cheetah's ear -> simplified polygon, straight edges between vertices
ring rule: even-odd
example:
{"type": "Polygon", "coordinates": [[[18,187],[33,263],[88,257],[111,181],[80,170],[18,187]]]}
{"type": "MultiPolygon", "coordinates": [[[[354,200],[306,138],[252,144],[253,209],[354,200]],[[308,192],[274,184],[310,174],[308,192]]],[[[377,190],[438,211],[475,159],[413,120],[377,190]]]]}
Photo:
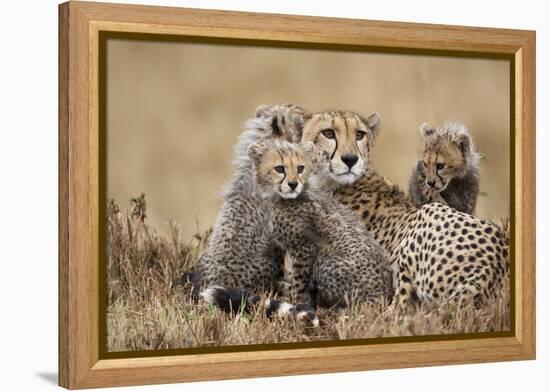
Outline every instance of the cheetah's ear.
{"type": "Polygon", "coordinates": [[[420,132],[423,137],[428,137],[434,134],[435,130],[435,129],[431,127],[428,123],[423,123],[420,127],[420,132]]]}
{"type": "Polygon", "coordinates": [[[455,142],[459,147],[464,157],[468,156],[470,152],[470,148],[471,142],[470,137],[469,135],[465,133],[460,133],[462,134],[457,135],[455,142]]]}
{"type": "Polygon", "coordinates": [[[294,106],[289,115],[291,121],[294,128],[300,131],[302,130],[305,122],[311,115],[301,107],[293,105],[294,106]]]}
{"type": "Polygon", "coordinates": [[[266,144],[262,143],[252,143],[248,148],[247,152],[249,157],[254,164],[259,164],[263,155],[267,149],[268,148],[266,144]]]}
{"type": "Polygon", "coordinates": [[[272,108],[272,106],[264,104],[259,106],[258,106],[255,111],[255,114],[256,118],[265,117],[271,114],[272,108]]]}
{"type": "Polygon", "coordinates": [[[366,117],[362,117],[363,122],[365,123],[372,133],[372,134],[375,139],[378,135],[381,127],[381,117],[379,113],[375,112],[366,117]]]}

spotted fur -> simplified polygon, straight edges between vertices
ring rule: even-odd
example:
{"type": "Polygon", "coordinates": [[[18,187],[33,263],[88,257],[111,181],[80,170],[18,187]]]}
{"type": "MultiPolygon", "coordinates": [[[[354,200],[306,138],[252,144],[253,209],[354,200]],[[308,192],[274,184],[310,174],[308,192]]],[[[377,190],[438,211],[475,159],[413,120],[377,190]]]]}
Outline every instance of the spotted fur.
{"type": "MultiPolygon", "coordinates": [[[[458,211],[440,203],[427,204],[419,208],[397,186],[392,184],[368,165],[368,156],[377,132],[367,132],[367,140],[355,146],[365,157],[364,169],[349,184],[332,177],[332,187],[335,195],[341,203],[356,212],[375,239],[389,254],[394,273],[394,304],[398,307],[407,307],[415,298],[427,302],[439,302],[443,299],[473,300],[480,301],[491,295],[496,284],[507,275],[509,261],[508,242],[505,233],[495,224],[458,211]]],[[[352,145],[355,132],[369,126],[368,122],[350,121],[346,118],[363,118],[354,113],[333,111],[312,114],[311,120],[305,123],[303,139],[310,140],[332,156],[331,164],[336,164],[344,152],[343,145],[352,145]],[[328,126],[337,127],[336,142],[327,145],[322,132],[328,126]]]]}
{"type": "Polygon", "coordinates": [[[255,176],[271,211],[271,226],[275,240],[287,251],[292,261],[291,272],[291,296],[295,302],[302,302],[329,307],[344,307],[348,299],[354,299],[359,302],[376,302],[390,299],[392,294],[391,270],[385,253],[368,232],[353,212],[344,207],[329,193],[310,185],[310,177],[329,175],[328,161],[320,156],[315,156],[319,161],[313,164],[313,144],[307,142],[301,145],[278,141],[251,145],[250,150],[254,158],[255,176]],[[281,187],[288,179],[301,185],[295,187],[292,198],[285,192],[281,191],[281,187]]]}

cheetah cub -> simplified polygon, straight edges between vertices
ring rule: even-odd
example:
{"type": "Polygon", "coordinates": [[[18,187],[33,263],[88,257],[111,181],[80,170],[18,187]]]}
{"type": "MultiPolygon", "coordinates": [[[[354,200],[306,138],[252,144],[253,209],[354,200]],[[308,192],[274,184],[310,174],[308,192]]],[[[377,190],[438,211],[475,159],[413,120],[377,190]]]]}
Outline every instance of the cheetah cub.
{"type": "Polygon", "coordinates": [[[315,156],[313,143],[294,144],[279,140],[252,144],[249,148],[249,155],[254,167],[256,182],[270,212],[270,223],[273,237],[288,253],[292,259],[291,276],[291,296],[294,301],[326,307],[345,307],[347,299],[354,299],[358,302],[379,302],[383,299],[390,299],[393,292],[391,271],[386,254],[354,214],[328,193],[315,188],[315,177],[328,174],[328,158],[315,156]]]}
{"type": "MultiPolygon", "coordinates": [[[[248,146],[253,143],[273,139],[282,139],[296,143],[300,139],[303,119],[306,114],[303,108],[289,104],[271,106],[263,105],[257,108],[255,116],[246,122],[235,149],[234,158],[235,175],[227,185],[223,195],[223,203],[219,211],[205,250],[198,259],[196,271],[192,274],[187,273],[182,276],[182,282],[192,282],[194,295],[198,296],[202,288],[215,286],[225,288],[241,288],[251,291],[270,290],[283,274],[283,252],[273,241],[266,229],[269,214],[259,193],[256,188],[253,177],[252,164],[248,156],[248,146]]],[[[232,296],[223,290],[218,303],[221,308],[230,304],[232,296]]]]}
{"type": "Polygon", "coordinates": [[[480,156],[467,129],[463,124],[456,122],[449,122],[442,127],[433,128],[427,124],[423,124],[420,129],[424,144],[424,148],[421,159],[417,161],[410,180],[409,193],[412,200],[418,206],[433,202],[438,202],[451,207],[461,212],[473,215],[475,210],[479,189],[479,183],[478,168],[480,156]]]}

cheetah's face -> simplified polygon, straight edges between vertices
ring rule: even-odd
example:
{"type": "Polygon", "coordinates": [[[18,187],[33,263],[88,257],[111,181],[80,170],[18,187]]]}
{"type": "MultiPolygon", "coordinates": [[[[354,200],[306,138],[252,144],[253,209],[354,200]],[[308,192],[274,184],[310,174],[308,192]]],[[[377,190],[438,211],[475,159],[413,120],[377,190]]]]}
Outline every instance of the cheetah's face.
{"type": "Polygon", "coordinates": [[[362,176],[369,162],[371,146],[379,130],[380,124],[380,117],[378,113],[372,114],[366,118],[352,112],[339,111],[314,113],[304,126],[302,141],[312,141],[319,150],[329,155],[329,166],[327,172],[330,178],[338,184],[348,184],[352,183],[362,176]]]}
{"type": "Polygon", "coordinates": [[[256,143],[249,146],[249,155],[254,165],[256,181],[260,188],[264,197],[271,197],[276,195],[285,199],[292,199],[297,198],[304,189],[311,170],[311,158],[313,151],[313,144],[309,143],[300,145],[277,140],[270,143],[256,143]]]}
{"type": "Polygon", "coordinates": [[[464,134],[449,136],[444,129],[434,129],[425,124],[421,126],[421,133],[424,139],[424,148],[420,162],[420,168],[424,171],[425,181],[424,185],[432,191],[443,192],[454,177],[463,177],[466,173],[469,160],[471,142],[469,136],[464,134]]]}

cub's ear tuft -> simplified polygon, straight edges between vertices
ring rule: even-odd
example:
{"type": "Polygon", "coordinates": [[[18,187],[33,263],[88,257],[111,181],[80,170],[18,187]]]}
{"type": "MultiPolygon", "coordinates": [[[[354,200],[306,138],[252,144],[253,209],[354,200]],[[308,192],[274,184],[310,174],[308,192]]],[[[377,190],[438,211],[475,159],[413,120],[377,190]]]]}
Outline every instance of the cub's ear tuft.
{"type": "Polygon", "coordinates": [[[303,129],[305,124],[307,120],[311,118],[311,114],[300,107],[296,106],[292,111],[290,117],[293,127],[296,131],[294,142],[299,142],[303,135],[303,129]]]}
{"type": "Polygon", "coordinates": [[[469,135],[465,133],[460,133],[462,134],[457,135],[455,142],[458,146],[465,157],[470,153],[471,140],[469,135]]]}
{"type": "Polygon", "coordinates": [[[435,130],[435,129],[431,127],[428,123],[422,123],[424,124],[420,125],[420,132],[423,137],[428,137],[434,134],[435,130]]]}
{"type": "Polygon", "coordinates": [[[249,146],[247,150],[248,154],[249,157],[254,164],[259,164],[263,155],[267,149],[268,148],[266,144],[264,143],[259,142],[257,143],[253,143],[249,146]]]}
{"type": "Polygon", "coordinates": [[[289,118],[294,128],[298,130],[302,130],[305,122],[307,113],[306,114],[305,110],[298,106],[294,106],[290,111],[289,118]]]}
{"type": "Polygon", "coordinates": [[[382,121],[379,113],[375,112],[366,117],[361,118],[365,123],[372,133],[375,139],[378,135],[380,131],[382,121]]]}
{"type": "Polygon", "coordinates": [[[272,108],[272,106],[264,104],[259,106],[258,106],[255,111],[255,114],[256,118],[265,117],[271,114],[272,108]]]}

